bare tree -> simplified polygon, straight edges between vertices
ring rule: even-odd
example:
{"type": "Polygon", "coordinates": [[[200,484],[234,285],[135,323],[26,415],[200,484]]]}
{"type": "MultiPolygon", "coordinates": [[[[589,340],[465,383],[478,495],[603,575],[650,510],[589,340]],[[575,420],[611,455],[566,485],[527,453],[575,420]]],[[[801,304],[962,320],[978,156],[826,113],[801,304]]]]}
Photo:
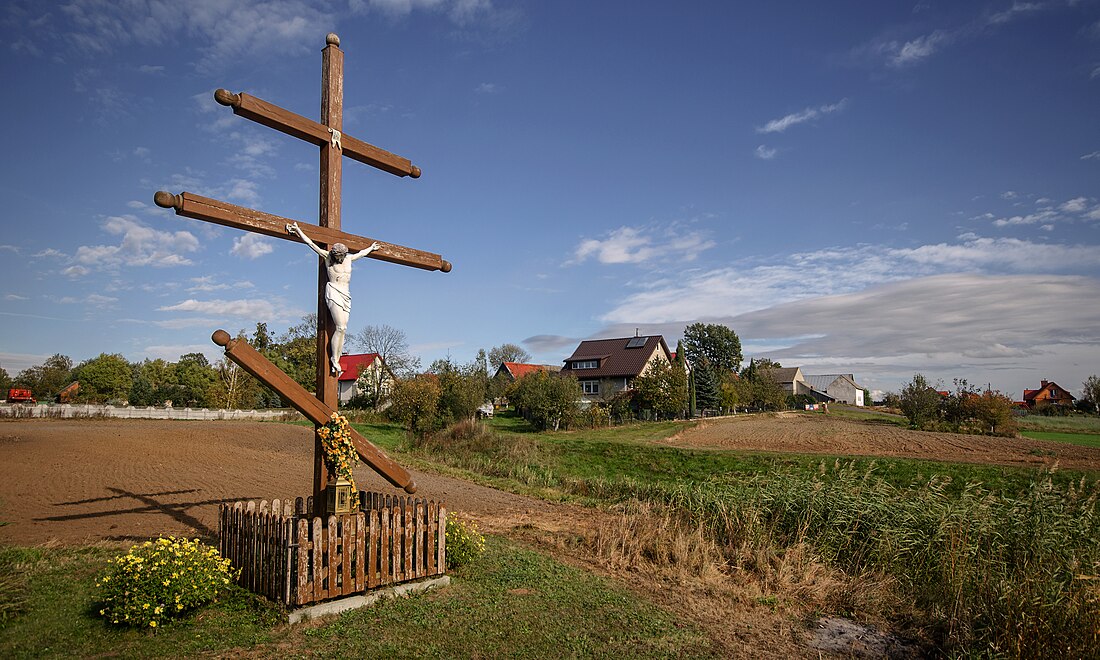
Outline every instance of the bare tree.
{"type": "MultiPolygon", "coordinates": [[[[371,392],[383,393],[383,383],[388,371],[398,378],[409,378],[420,370],[420,359],[410,353],[407,339],[404,331],[383,324],[378,326],[370,325],[351,337],[351,343],[359,349],[379,355],[381,362],[378,369],[374,369],[369,372],[371,392]]],[[[381,402],[381,395],[376,400],[376,408],[381,402]]]]}
{"type": "Polygon", "coordinates": [[[489,368],[494,369],[498,368],[502,362],[526,363],[533,359],[530,353],[518,345],[510,343],[506,343],[491,349],[488,354],[489,368]]]}

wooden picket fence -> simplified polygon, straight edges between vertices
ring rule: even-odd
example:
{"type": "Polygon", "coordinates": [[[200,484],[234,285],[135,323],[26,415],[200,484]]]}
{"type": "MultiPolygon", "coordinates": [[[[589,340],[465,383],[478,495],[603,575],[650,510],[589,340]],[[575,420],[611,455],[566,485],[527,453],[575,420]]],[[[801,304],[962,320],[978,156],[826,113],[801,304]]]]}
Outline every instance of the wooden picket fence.
{"type": "Polygon", "coordinates": [[[311,516],[312,499],[245,501],[221,504],[219,514],[219,550],[240,572],[238,583],[252,591],[290,606],[298,606],[365,592],[377,588],[444,574],[446,566],[445,532],[447,511],[442,504],[427,500],[360,491],[360,510],[356,513],[323,518],[311,516]]]}

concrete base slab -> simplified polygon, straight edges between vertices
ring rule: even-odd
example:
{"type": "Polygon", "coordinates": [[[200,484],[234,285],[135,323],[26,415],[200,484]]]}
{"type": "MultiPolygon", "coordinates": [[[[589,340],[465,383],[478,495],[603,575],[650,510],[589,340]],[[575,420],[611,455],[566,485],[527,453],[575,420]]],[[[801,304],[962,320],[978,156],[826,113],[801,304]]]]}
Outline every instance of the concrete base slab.
{"type": "Polygon", "coordinates": [[[288,613],[288,623],[293,624],[317,618],[341,613],[346,611],[369,606],[382,599],[401,597],[422,593],[432,589],[446,586],[450,584],[450,576],[444,575],[438,577],[416,582],[406,583],[374,591],[368,594],[348,597],[294,610],[288,613]]]}

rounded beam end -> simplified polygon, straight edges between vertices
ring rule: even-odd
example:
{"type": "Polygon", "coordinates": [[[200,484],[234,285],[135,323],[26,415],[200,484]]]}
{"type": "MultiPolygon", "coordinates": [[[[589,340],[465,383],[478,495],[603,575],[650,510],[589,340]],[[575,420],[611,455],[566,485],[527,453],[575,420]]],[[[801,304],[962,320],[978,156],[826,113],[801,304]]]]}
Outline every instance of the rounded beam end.
{"type": "Polygon", "coordinates": [[[449,261],[441,260],[442,262],[441,269],[440,267],[441,272],[448,273],[452,270],[452,265],[449,261]]]}
{"type": "Polygon", "coordinates": [[[218,329],[212,335],[212,339],[215,344],[225,347],[231,339],[229,333],[222,329],[218,329]]]}
{"type": "Polygon", "coordinates": [[[164,208],[170,208],[177,209],[180,205],[180,201],[178,196],[166,191],[159,191],[154,194],[154,201],[157,206],[164,208]]]}
{"type": "Polygon", "coordinates": [[[415,179],[420,178],[421,174],[421,170],[418,166],[412,165],[410,171],[410,177],[415,179]]]}
{"type": "Polygon", "coordinates": [[[240,98],[238,94],[235,94],[225,89],[218,88],[214,93],[215,101],[224,106],[235,107],[240,106],[240,98]]]}
{"type": "Polygon", "coordinates": [[[340,40],[337,34],[333,33],[329,33],[326,37],[326,44],[329,45],[339,47],[340,43],[340,40]]]}
{"type": "Polygon", "coordinates": [[[410,494],[414,494],[417,490],[417,486],[414,481],[410,481],[404,488],[405,492],[410,494]]]}

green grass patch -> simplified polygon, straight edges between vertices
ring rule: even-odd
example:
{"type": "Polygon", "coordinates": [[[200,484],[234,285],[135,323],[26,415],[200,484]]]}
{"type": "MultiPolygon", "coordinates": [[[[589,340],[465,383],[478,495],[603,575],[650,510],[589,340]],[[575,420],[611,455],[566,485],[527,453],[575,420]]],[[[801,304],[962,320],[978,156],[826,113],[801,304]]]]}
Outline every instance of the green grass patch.
{"type": "Polygon", "coordinates": [[[110,625],[98,614],[97,593],[93,581],[107,569],[107,559],[121,553],[117,550],[96,548],[56,549],[0,547],[0,580],[11,579],[20,585],[14,611],[0,623],[0,658],[24,658],[117,655],[129,657],[172,657],[216,654],[269,641],[280,611],[239,587],[229,590],[213,605],[203,608],[153,632],[110,625]]]}
{"type": "Polygon", "coordinates": [[[1058,432],[1026,430],[1019,433],[1025,437],[1040,440],[1047,440],[1067,443],[1090,447],[1100,448],[1100,434],[1079,433],[1071,432],[1058,432]]]}
{"type": "Polygon", "coordinates": [[[309,652],[338,657],[505,657],[528,658],[578,657],[708,657],[717,655],[708,638],[693,626],[679,623],[676,617],[652,605],[643,603],[623,588],[497,537],[489,537],[485,554],[473,562],[453,572],[452,586],[418,597],[388,601],[369,608],[346,613],[333,622],[307,632],[309,652]]]}
{"type": "Polygon", "coordinates": [[[289,627],[281,624],[282,610],[238,587],[225,592],[217,602],[152,631],[109,625],[98,615],[94,579],[107,568],[107,559],[121,551],[98,548],[57,549],[0,547],[0,578],[16,575],[21,585],[21,601],[0,626],[0,658],[30,658],[119,656],[137,658],[235,656],[246,650],[264,657],[312,656],[339,657],[501,657],[542,658],[567,656],[646,657],[717,657],[706,634],[661,609],[637,599],[624,588],[498,538],[489,537],[485,554],[454,573],[451,587],[414,597],[387,601],[316,624],[289,627]]]}
{"type": "Polygon", "coordinates": [[[1028,414],[1017,418],[1019,428],[1023,431],[1040,431],[1070,433],[1080,433],[1100,435],[1100,416],[1079,414],[1064,416],[1049,416],[1028,414]]]}

